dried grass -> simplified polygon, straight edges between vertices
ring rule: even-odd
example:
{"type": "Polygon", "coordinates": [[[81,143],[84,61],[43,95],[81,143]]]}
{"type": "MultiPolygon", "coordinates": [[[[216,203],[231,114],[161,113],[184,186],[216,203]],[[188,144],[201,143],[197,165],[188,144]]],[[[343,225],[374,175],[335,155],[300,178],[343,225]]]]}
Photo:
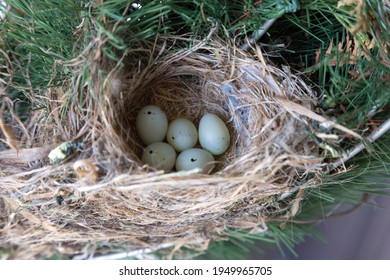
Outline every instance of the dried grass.
{"type": "MultiPolygon", "coordinates": [[[[300,182],[302,188],[310,186],[306,176],[317,173],[323,166],[318,147],[304,131],[311,120],[285,105],[281,99],[300,105],[300,109],[310,111],[315,101],[313,93],[301,78],[268,62],[259,49],[244,52],[227,43],[216,40],[193,42],[193,48],[172,52],[173,42],[185,38],[175,38],[149,48],[133,50],[120,61],[126,66],[121,70],[105,61],[96,60],[98,50],[89,55],[90,73],[89,89],[77,92],[77,87],[69,89],[51,89],[48,94],[52,100],[52,112],[47,119],[34,115],[33,122],[27,126],[33,146],[43,149],[66,140],[82,141],[86,147],[70,159],[57,165],[49,165],[48,159],[32,162],[18,160],[18,155],[0,154],[1,175],[0,180],[0,246],[11,250],[14,258],[34,258],[55,253],[74,255],[86,253],[91,254],[152,247],[167,243],[176,245],[175,250],[182,246],[205,250],[210,240],[225,238],[229,228],[246,229],[254,234],[267,230],[266,222],[273,218],[289,220],[297,213],[302,196],[281,201],[277,199],[300,182]],[[143,146],[135,131],[135,118],[138,110],[148,104],[156,104],[166,112],[169,120],[184,116],[197,124],[204,113],[211,112],[220,116],[227,124],[232,137],[231,145],[226,153],[217,158],[217,169],[210,175],[195,174],[191,172],[174,172],[166,174],[143,164],[140,159],[143,146]],[[86,159],[91,170],[98,169],[90,184],[76,176],[72,163],[81,159],[86,159]],[[67,106],[69,118],[58,125],[61,106],[67,106]],[[83,102],[69,106],[63,100],[75,100],[83,95],[83,102]],[[56,199],[60,194],[64,201],[59,206],[56,199]],[[108,70],[106,75],[101,74],[101,68],[108,70]]],[[[20,153],[31,147],[20,142],[20,153]]]]}

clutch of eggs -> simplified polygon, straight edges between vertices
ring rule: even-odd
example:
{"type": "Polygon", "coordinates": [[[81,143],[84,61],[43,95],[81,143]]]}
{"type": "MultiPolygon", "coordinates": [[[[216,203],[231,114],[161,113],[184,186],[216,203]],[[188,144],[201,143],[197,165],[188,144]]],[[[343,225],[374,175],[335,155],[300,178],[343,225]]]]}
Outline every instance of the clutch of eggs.
{"type": "Polygon", "coordinates": [[[208,113],[203,116],[200,121],[198,131],[194,124],[189,120],[184,118],[177,118],[169,123],[165,114],[158,106],[153,105],[149,105],[144,107],[138,112],[136,120],[136,130],[143,143],[147,145],[142,154],[142,161],[158,169],[161,169],[167,172],[171,171],[174,166],[178,171],[200,168],[200,173],[207,174],[215,167],[213,155],[220,155],[228,149],[230,142],[230,135],[227,126],[217,115],[208,113]],[[195,147],[199,139],[201,149],[195,147]],[[168,144],[163,142],[166,136],[168,144]],[[176,152],[180,153],[176,159],[176,152]]]}

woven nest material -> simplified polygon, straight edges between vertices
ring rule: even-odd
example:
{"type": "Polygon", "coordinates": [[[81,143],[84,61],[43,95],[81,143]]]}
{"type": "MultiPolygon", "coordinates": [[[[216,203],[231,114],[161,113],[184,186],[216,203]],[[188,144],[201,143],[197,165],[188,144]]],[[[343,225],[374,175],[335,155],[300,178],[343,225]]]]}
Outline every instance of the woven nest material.
{"type": "Polygon", "coordinates": [[[100,254],[118,251],[149,248],[163,244],[173,244],[174,251],[183,246],[204,251],[210,241],[226,238],[230,229],[244,229],[251,234],[260,234],[267,230],[267,222],[276,219],[281,221],[291,219],[298,211],[302,193],[281,200],[282,195],[297,187],[303,189],[311,184],[307,178],[320,170],[323,165],[319,147],[305,131],[312,121],[308,117],[315,102],[314,94],[300,77],[291,73],[287,67],[281,69],[269,63],[259,50],[251,50],[252,55],[224,42],[213,40],[206,42],[194,42],[193,48],[171,51],[167,42],[149,49],[134,50],[120,62],[125,66],[120,70],[106,61],[96,60],[96,52],[82,66],[88,65],[90,80],[86,88],[55,89],[49,90],[48,95],[52,100],[52,114],[44,118],[36,116],[24,131],[30,136],[19,146],[20,152],[12,161],[3,154],[0,163],[2,167],[0,207],[1,236],[0,243],[3,248],[8,247],[13,253],[13,258],[32,258],[56,253],[74,255],[86,252],[100,254]],[[139,109],[148,104],[159,105],[170,120],[179,117],[189,118],[197,125],[204,112],[215,113],[226,122],[232,138],[228,151],[217,158],[216,169],[206,176],[192,171],[164,173],[142,163],[140,159],[143,147],[135,129],[135,118],[139,109]],[[47,153],[62,141],[83,142],[83,148],[64,161],[51,165],[47,159],[47,153]],[[58,125],[59,113],[62,106],[66,107],[68,119],[58,125]],[[23,158],[24,153],[30,153],[30,159],[23,158]],[[72,107],[63,100],[73,100],[72,107]],[[44,156],[43,160],[31,162],[44,156]],[[25,149],[34,146],[37,150],[25,149]]]}

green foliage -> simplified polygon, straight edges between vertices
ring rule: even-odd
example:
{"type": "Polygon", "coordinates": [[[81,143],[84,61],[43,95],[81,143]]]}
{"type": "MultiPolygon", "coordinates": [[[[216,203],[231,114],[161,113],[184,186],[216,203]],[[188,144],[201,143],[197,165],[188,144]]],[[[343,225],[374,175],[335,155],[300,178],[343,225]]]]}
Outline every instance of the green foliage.
{"type": "Polygon", "coordinates": [[[13,8],[7,15],[6,20],[0,23],[0,36],[13,63],[13,74],[12,85],[17,88],[23,89],[29,87],[38,94],[40,89],[45,88],[50,85],[56,85],[61,82],[66,74],[64,70],[56,64],[56,61],[64,61],[72,58],[77,50],[74,43],[77,39],[76,30],[81,21],[80,12],[81,8],[80,1],[63,0],[59,3],[55,1],[43,0],[38,1],[30,0],[9,0],[8,2],[13,8]]]}
{"type": "Polygon", "coordinates": [[[268,228],[264,233],[256,234],[251,234],[242,230],[229,230],[226,232],[229,238],[227,241],[219,241],[211,243],[207,251],[196,257],[196,259],[209,260],[221,259],[228,260],[243,260],[247,259],[258,258],[262,256],[266,257],[266,253],[275,252],[275,249],[279,251],[284,257],[288,253],[297,256],[294,250],[295,246],[303,242],[305,238],[310,236],[319,240],[323,240],[322,236],[315,231],[313,224],[300,224],[290,223],[282,224],[278,222],[271,222],[267,224],[268,228]]]}
{"type": "Polygon", "coordinates": [[[97,7],[93,14],[96,15],[98,20],[103,20],[103,17],[107,17],[111,22],[120,22],[124,24],[122,27],[131,29],[138,38],[143,39],[162,33],[161,31],[170,32],[177,35],[181,31],[188,32],[190,31],[201,36],[207,34],[210,28],[210,24],[214,23],[224,27],[231,35],[246,31],[255,31],[259,26],[259,22],[278,16],[282,10],[278,8],[275,1],[262,1],[262,5],[254,5],[254,1],[236,1],[221,0],[217,1],[197,0],[190,1],[186,0],[170,0],[160,1],[156,0],[148,1],[139,1],[143,6],[138,9],[133,9],[128,6],[128,2],[117,0],[110,0],[103,3],[97,7]]]}
{"type": "Polygon", "coordinates": [[[369,29],[365,32],[359,30],[354,33],[351,32],[357,23],[356,16],[350,14],[351,8],[345,7],[336,8],[337,1],[301,1],[301,9],[298,13],[287,14],[278,20],[269,31],[269,35],[264,42],[268,43],[266,51],[271,55],[271,59],[278,63],[287,64],[298,70],[305,72],[309,82],[316,88],[320,102],[319,104],[325,113],[347,127],[358,128],[361,134],[371,128],[366,125],[373,116],[379,123],[388,117],[390,102],[390,91],[388,87],[390,71],[388,51],[384,42],[388,42],[389,30],[388,19],[383,19],[385,10],[384,4],[377,1],[365,1],[367,4],[363,10],[367,17],[359,20],[372,20],[368,23],[369,29]],[[285,47],[280,47],[281,42],[285,47]]]}

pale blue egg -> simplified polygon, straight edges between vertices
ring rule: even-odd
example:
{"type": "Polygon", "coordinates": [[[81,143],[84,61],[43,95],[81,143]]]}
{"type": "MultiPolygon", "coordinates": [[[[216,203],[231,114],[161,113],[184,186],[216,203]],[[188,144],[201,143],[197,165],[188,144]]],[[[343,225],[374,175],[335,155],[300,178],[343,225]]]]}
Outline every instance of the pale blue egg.
{"type": "Polygon", "coordinates": [[[156,168],[157,169],[161,169],[167,172],[172,170],[175,164],[176,158],[176,152],[173,147],[166,143],[162,142],[158,142],[148,145],[144,150],[142,156],[142,161],[147,164],[156,168]]]}
{"type": "Polygon", "coordinates": [[[174,120],[169,124],[167,134],[167,142],[179,152],[183,151],[187,149],[195,147],[198,140],[198,135],[196,127],[192,122],[183,118],[179,118],[174,120]]]}
{"type": "Polygon", "coordinates": [[[176,160],[175,166],[177,171],[187,170],[191,170],[196,168],[200,168],[202,173],[206,174],[210,172],[215,166],[214,161],[214,157],[207,151],[202,149],[196,148],[192,148],[184,151],[180,153],[176,160]]]}
{"type": "Polygon", "coordinates": [[[199,141],[202,148],[208,151],[214,155],[219,155],[225,152],[228,148],[230,144],[230,136],[229,131],[225,123],[215,114],[207,113],[201,118],[199,126],[199,141]]]}
{"type": "Polygon", "coordinates": [[[148,145],[157,142],[163,141],[166,135],[168,126],[168,121],[166,115],[158,106],[153,105],[149,105],[142,108],[138,113],[136,119],[136,128],[139,136],[144,144],[148,145]]]}

